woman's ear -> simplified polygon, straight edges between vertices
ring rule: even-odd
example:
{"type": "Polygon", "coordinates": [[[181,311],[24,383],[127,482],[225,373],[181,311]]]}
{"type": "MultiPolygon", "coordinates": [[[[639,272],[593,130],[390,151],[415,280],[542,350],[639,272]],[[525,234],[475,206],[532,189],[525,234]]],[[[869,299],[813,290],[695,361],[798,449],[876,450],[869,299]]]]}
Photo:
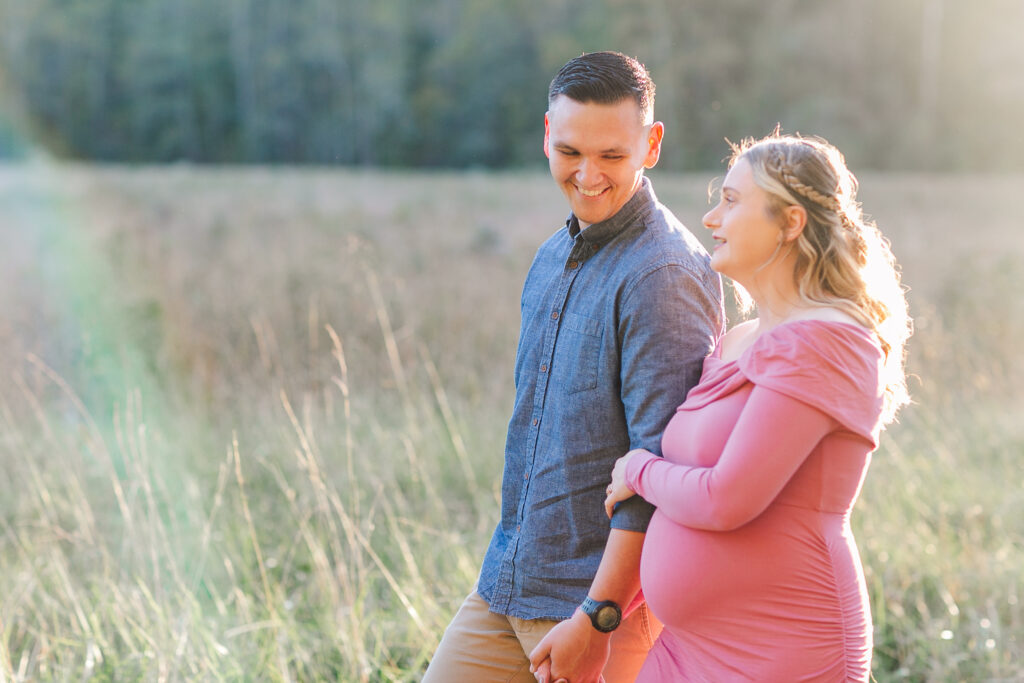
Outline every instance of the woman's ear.
{"type": "Polygon", "coordinates": [[[784,208],[783,213],[783,242],[789,242],[795,240],[802,232],[806,226],[808,216],[805,207],[798,205],[791,205],[784,208]]]}

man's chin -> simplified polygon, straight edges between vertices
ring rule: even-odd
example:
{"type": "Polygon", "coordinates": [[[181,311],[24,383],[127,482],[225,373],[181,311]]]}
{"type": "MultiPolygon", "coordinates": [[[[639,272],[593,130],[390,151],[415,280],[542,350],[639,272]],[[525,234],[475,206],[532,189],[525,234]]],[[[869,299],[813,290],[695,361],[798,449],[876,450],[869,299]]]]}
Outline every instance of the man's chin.
{"type": "Polygon", "coordinates": [[[592,206],[577,206],[573,206],[573,211],[579,221],[588,225],[596,223],[606,219],[610,215],[605,211],[598,211],[592,206]]]}

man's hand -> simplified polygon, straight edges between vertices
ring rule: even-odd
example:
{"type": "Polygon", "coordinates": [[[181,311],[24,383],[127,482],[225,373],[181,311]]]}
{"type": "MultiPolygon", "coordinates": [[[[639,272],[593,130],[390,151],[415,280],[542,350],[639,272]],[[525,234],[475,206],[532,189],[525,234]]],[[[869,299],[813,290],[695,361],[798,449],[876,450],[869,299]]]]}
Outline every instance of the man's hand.
{"type": "Polygon", "coordinates": [[[601,675],[610,654],[610,633],[599,633],[591,623],[589,617],[577,609],[573,616],[557,625],[542,639],[530,654],[531,670],[541,683],[554,683],[561,678],[575,683],[602,683],[604,679],[601,675]]]}

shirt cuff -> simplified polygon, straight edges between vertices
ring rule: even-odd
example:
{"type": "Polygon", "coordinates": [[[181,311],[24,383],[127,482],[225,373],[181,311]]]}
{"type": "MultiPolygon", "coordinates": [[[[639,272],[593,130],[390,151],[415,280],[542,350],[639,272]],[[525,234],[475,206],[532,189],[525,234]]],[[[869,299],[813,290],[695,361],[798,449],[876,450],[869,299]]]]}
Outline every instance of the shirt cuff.
{"type": "Polygon", "coordinates": [[[639,496],[634,496],[617,504],[613,513],[610,525],[612,529],[641,532],[646,532],[648,526],[655,509],[655,507],[639,496]]]}

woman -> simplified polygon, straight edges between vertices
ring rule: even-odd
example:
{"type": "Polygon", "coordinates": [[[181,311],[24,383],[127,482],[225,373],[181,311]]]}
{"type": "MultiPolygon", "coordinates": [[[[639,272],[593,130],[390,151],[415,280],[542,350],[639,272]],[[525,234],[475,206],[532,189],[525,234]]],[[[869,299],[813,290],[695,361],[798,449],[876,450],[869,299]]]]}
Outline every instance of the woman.
{"type": "Polygon", "coordinates": [[[855,197],[856,182],[837,149],[822,140],[775,135],[736,146],[717,204],[703,219],[715,242],[711,266],[747,291],[757,305],[758,317],[729,330],[705,362],[702,377],[668,425],[663,436],[663,459],[641,449],[628,452],[615,466],[605,505],[609,514],[616,503],[637,493],[658,507],[642,547],[641,582],[648,604],[666,626],[642,668],[639,681],[827,681],[868,679],[872,644],[870,614],[864,578],[848,520],[881,429],[907,400],[902,355],[909,328],[905,299],[891,252],[875,226],[863,219],[855,197]]]}

